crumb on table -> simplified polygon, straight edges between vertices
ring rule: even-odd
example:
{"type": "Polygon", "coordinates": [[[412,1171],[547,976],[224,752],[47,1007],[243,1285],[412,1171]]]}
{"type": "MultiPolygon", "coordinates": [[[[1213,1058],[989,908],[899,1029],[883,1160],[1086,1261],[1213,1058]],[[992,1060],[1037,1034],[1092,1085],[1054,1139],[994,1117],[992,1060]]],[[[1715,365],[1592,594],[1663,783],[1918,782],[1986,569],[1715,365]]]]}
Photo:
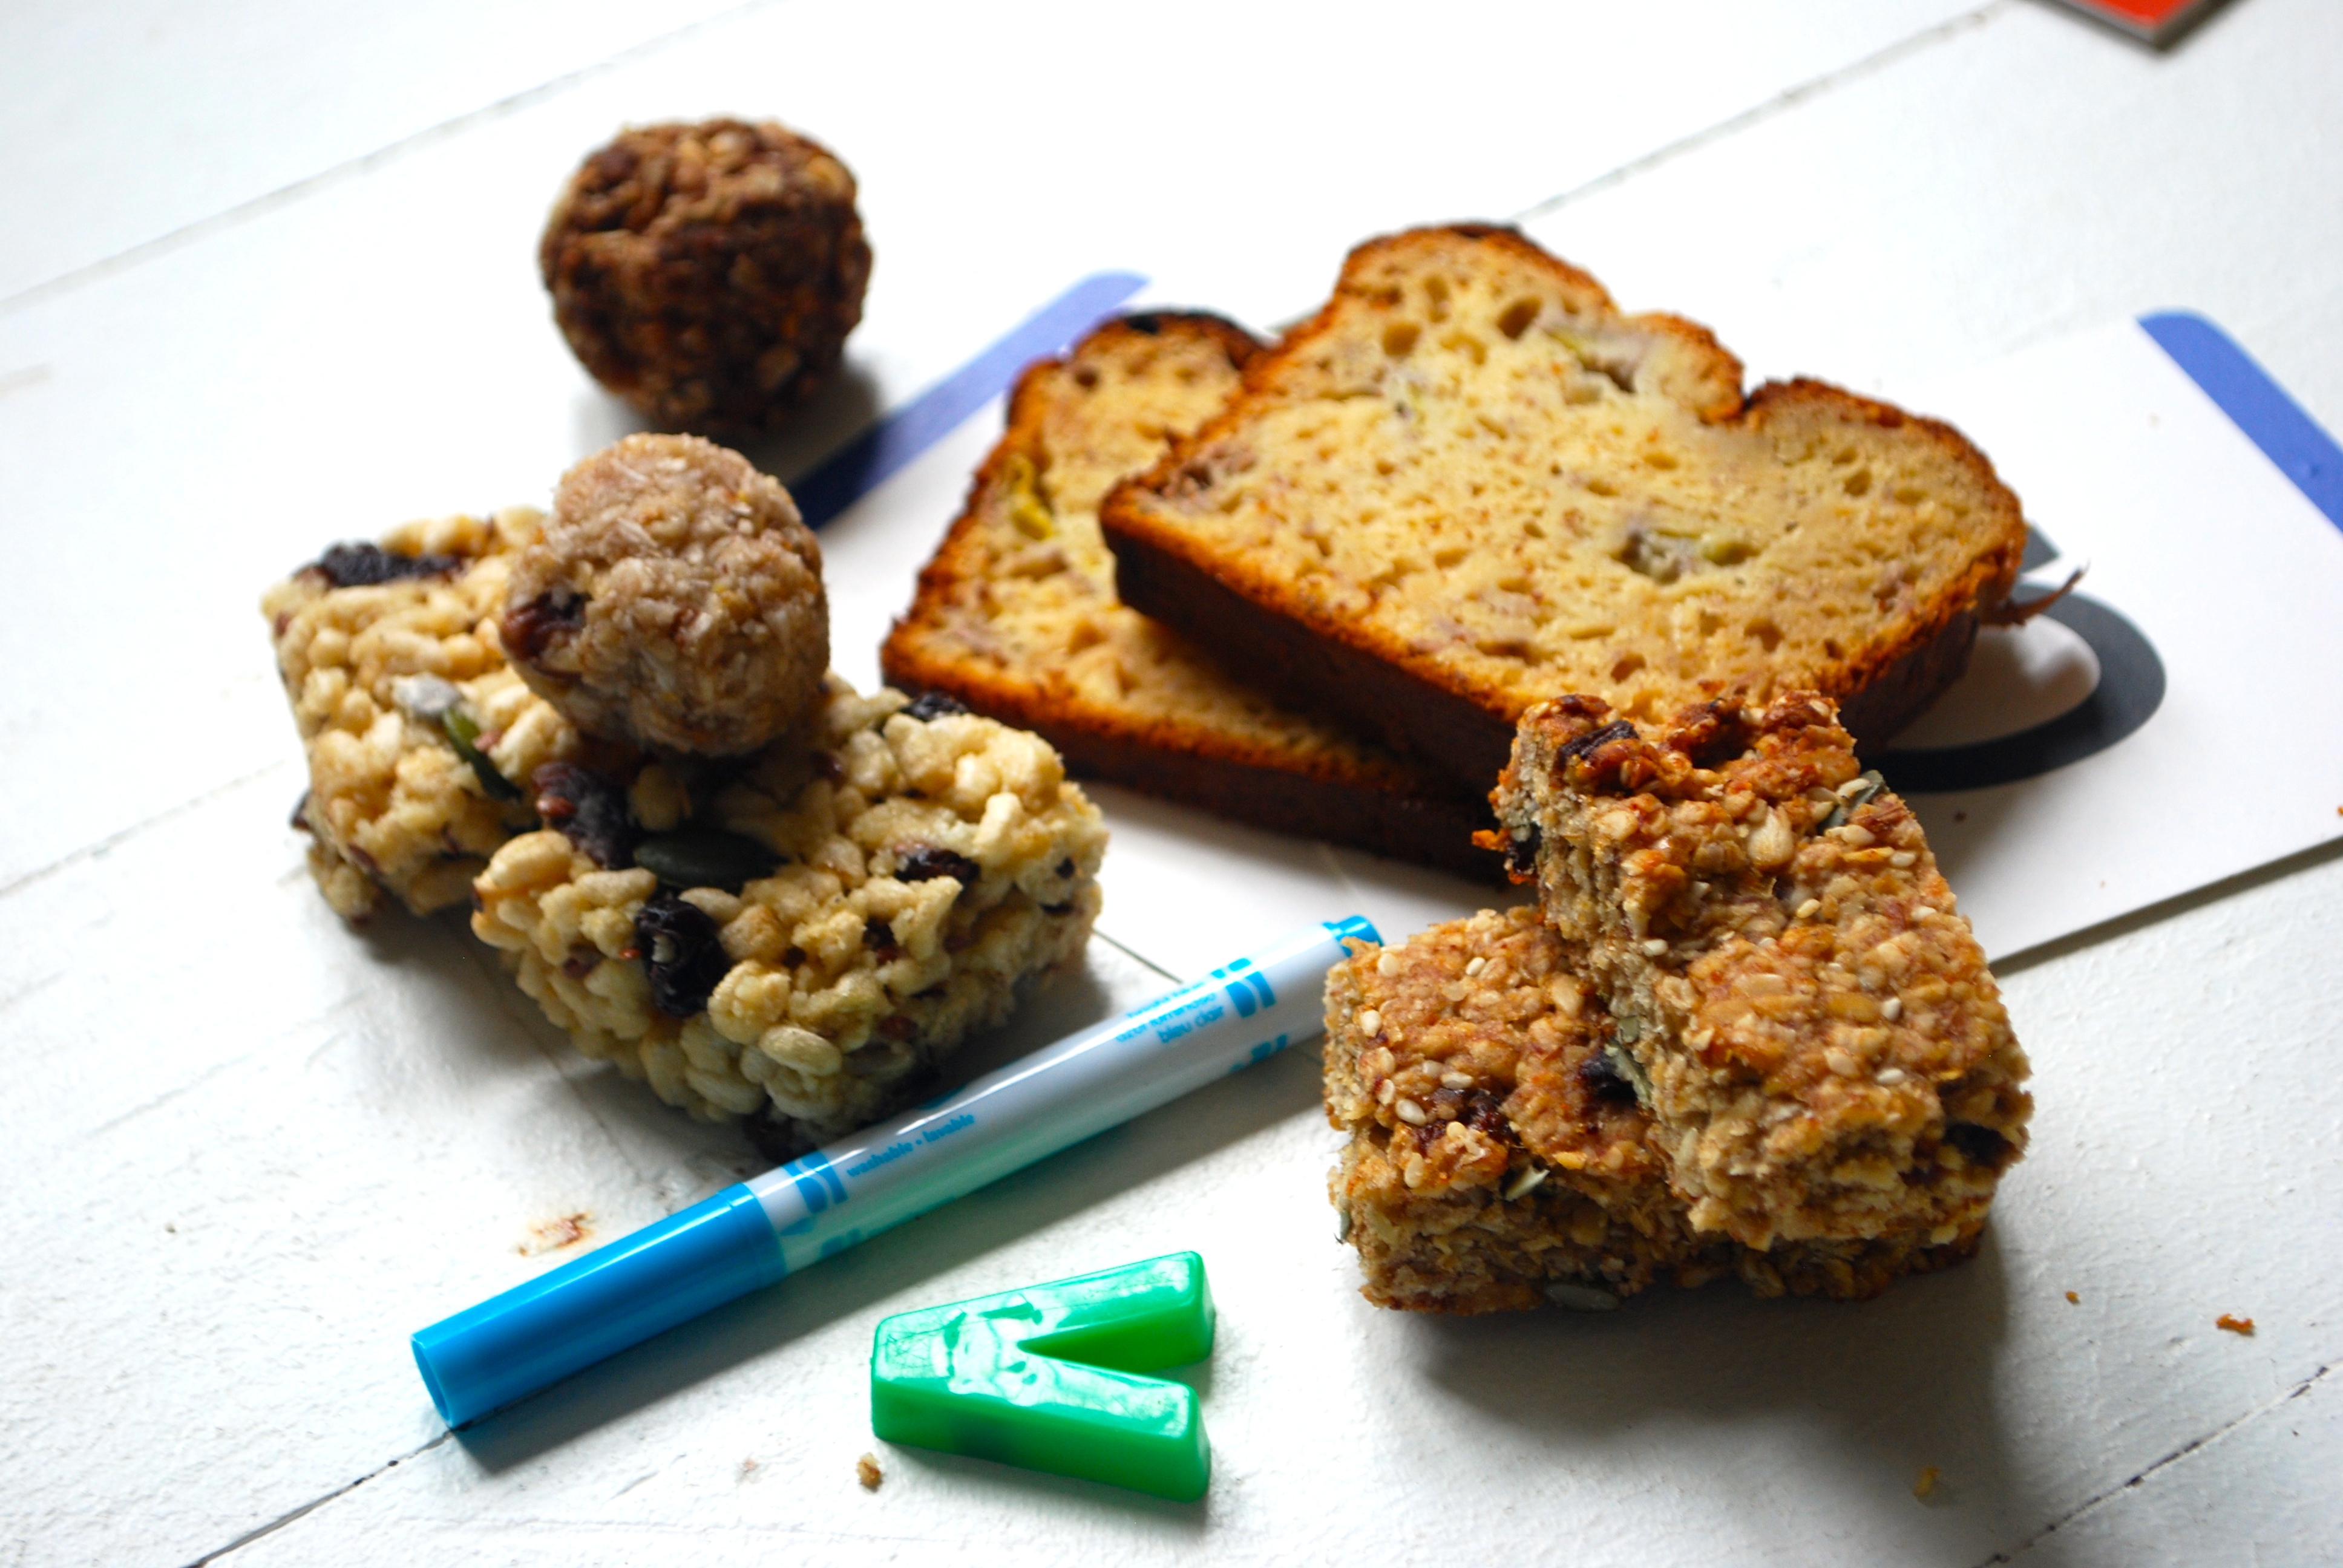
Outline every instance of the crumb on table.
{"type": "Polygon", "coordinates": [[[1941,1473],[1939,1467],[1931,1465],[1922,1469],[1913,1486],[1913,1494],[1916,1499],[1925,1500],[1931,1496],[1937,1485],[1941,1473]]]}
{"type": "Polygon", "coordinates": [[[515,1247],[515,1251],[522,1256],[534,1256],[571,1246],[590,1234],[591,1212],[581,1211],[530,1225],[528,1237],[515,1247]]]}
{"type": "Polygon", "coordinates": [[[2250,1317],[2240,1317],[2224,1312],[2216,1321],[2217,1328],[2249,1338],[2255,1334],[2255,1321],[2250,1317]]]}
{"type": "Polygon", "coordinates": [[[858,1480],[866,1491],[876,1492],[884,1480],[884,1473],[872,1453],[865,1452],[858,1458],[855,1468],[858,1480]]]}
{"type": "Polygon", "coordinates": [[[2079,1304],[2079,1296],[2077,1292],[2070,1290],[2065,1292],[2066,1300],[2071,1304],[2079,1304]]]}

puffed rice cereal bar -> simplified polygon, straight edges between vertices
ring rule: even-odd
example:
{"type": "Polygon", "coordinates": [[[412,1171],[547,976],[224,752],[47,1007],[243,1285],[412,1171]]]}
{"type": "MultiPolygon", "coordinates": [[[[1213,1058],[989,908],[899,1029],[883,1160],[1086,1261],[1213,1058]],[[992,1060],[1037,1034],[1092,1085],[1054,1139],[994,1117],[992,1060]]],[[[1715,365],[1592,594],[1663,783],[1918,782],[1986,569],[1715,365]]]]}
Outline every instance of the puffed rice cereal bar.
{"type": "Polygon", "coordinates": [[[1755,1250],[1692,1229],[1612,1036],[1611,1022],[1557,937],[1530,908],[1439,924],[1388,949],[1363,944],[1328,977],[1325,1088],[1328,1119],[1351,1138],[1330,1181],[1342,1231],[1360,1252],[1368,1299],[1389,1308],[1471,1313],[1554,1304],[1599,1311],[1659,1280],[1694,1287],[1732,1271],[1759,1294],[1867,1298],[1904,1274],[1941,1268],[1973,1252],[1982,1215],[1946,1242],[1911,1232],[1865,1242],[1815,1241],[1755,1250]]]}
{"type": "Polygon", "coordinates": [[[1107,830],[1047,742],[930,696],[913,702],[890,689],[863,697],[832,676],[824,700],[799,730],[744,759],[659,759],[620,779],[556,767],[538,776],[539,812],[557,826],[512,839],[475,882],[474,932],[509,957],[522,988],[585,1053],[648,1081],[662,1099],[710,1120],[763,1113],[768,1148],[809,1148],[901,1104],[961,1039],[1008,1016],[1021,984],[1080,957],[1101,903],[1096,879],[1107,830]]]}
{"type": "Polygon", "coordinates": [[[406,524],[377,545],[337,545],[263,596],[278,665],[303,744],[310,781],[294,821],[310,834],[309,866],[328,904],[352,921],[370,916],[386,892],[417,915],[461,901],[496,849],[536,821],[524,788],[538,765],[580,755],[578,732],[508,668],[497,635],[508,573],[517,550],[538,536],[541,513],[515,508],[487,518],[464,516],[406,524]],[[451,736],[461,732],[481,765],[467,759],[451,736]]]}
{"type": "Polygon", "coordinates": [[[1544,915],[1584,963],[1644,1081],[1638,1086],[1694,1227],[1757,1248],[1815,1238],[1858,1240],[1919,1231],[1947,1243],[1975,1229],[2005,1171],[2023,1154],[2032,1101],[2021,1087],[2029,1070],[1982,953],[1906,803],[1862,768],[1829,700],[1793,692],[1761,709],[1719,701],[1687,709],[1673,725],[1639,729],[1590,697],[1563,697],[1527,712],[1494,799],[1513,869],[1525,881],[1534,865],[1544,915]]]}

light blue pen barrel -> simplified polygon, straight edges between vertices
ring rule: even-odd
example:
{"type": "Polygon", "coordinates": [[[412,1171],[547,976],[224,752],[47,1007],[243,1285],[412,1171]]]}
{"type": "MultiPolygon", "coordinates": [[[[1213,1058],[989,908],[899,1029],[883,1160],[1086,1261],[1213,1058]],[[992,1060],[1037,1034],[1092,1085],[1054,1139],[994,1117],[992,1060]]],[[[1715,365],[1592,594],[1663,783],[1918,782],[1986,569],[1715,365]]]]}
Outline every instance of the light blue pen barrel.
{"type": "Polygon", "coordinates": [[[414,1354],[437,1408],[451,1427],[470,1422],[705,1312],[1319,1032],[1324,977],[1353,939],[1380,940],[1371,923],[1358,917],[1312,926],[1124,1016],[1064,1039],[954,1093],[789,1162],[413,1335],[414,1354]]]}
{"type": "Polygon", "coordinates": [[[411,1342],[419,1369],[441,1416],[453,1427],[477,1419],[649,1337],[781,1278],[786,1272],[778,1239],[753,1191],[745,1184],[736,1184],[684,1211],[414,1334],[411,1342]]]}

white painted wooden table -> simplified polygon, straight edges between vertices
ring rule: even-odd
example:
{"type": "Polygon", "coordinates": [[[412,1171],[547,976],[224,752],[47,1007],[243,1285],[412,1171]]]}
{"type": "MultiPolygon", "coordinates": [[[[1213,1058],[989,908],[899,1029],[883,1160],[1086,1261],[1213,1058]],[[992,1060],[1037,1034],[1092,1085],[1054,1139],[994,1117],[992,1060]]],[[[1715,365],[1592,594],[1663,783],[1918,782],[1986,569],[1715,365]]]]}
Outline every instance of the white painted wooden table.
{"type": "MultiPolygon", "coordinates": [[[[0,1563],[550,1562],[1358,1560],[1869,1563],[2329,1561],[2343,1548],[2343,1275],[2338,857],[2318,851],[2003,965],[2041,1111],[1979,1260],[1858,1308],[1661,1293],[1614,1315],[1425,1322],[1368,1308],[1331,1232],[1312,1061],[1298,1052],[1070,1151],[454,1438],[437,1422],[407,1356],[407,1332],[558,1261],[536,1228],[575,1213],[602,1240],[735,1180],[753,1157],[568,1054],[454,920],[345,930],[313,894],[284,819],[300,773],[254,599],[320,544],[421,514],[540,498],[568,462],[628,427],[551,332],[531,256],[541,212],[568,166],[622,121],[729,110],[778,115],[830,140],[860,173],[879,266],[848,383],[765,460],[791,473],[1087,271],[1137,267],[1260,325],[1307,309],[1353,239],[1415,220],[1514,216],[1623,297],[1709,321],[1760,375],[1807,371],[1867,388],[1919,383],[2112,317],[2185,305],[2220,320],[2331,430],[2343,419],[2343,13],[2329,0],[2239,0],[2164,55],[2028,0],[1838,0],[1367,9],[742,5],[215,5],[18,4],[0,15],[0,449],[6,571],[0,580],[0,1563]],[[1217,1473],[1195,1507],[899,1449],[876,1495],[858,1487],[870,1330],[886,1312],[1193,1245],[1207,1253],[1223,1317],[1204,1398],[1217,1473]]],[[[1402,931],[1460,908],[1468,890],[1101,790],[1119,836],[1091,963],[977,1055],[995,1060],[1198,970],[1289,910],[1357,906],[1402,931]],[[1236,851],[1250,868],[1240,889],[1182,869],[1236,851]]],[[[919,561],[843,533],[830,542],[840,668],[860,679],[919,561]]],[[[2251,738],[2207,766],[2210,809],[2252,809],[2251,738]]],[[[943,498],[990,435],[973,425],[935,455],[943,498]]]]}

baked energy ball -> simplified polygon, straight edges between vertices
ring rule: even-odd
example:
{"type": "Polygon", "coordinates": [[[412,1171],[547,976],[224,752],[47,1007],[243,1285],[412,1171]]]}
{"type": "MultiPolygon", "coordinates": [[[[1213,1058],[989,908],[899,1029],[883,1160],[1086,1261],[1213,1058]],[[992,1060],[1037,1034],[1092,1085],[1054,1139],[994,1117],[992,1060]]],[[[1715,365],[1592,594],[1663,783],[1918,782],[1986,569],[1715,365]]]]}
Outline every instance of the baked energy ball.
{"type": "Polygon", "coordinates": [[[845,337],[859,321],[871,263],[850,171],[824,147],[774,123],[713,119],[695,125],[664,124],[627,130],[584,161],[555,205],[540,243],[539,262],[561,331],[588,372],[653,420],[670,428],[754,429],[777,427],[836,371],[845,337]]]}
{"type": "Polygon", "coordinates": [[[809,711],[820,696],[830,651],[819,547],[786,490],[736,453],[693,436],[634,435],[582,461],[563,476],[540,538],[521,550],[512,567],[499,632],[506,654],[523,679],[584,731],[616,740],[707,755],[741,754],[762,747],[809,711]]]}

